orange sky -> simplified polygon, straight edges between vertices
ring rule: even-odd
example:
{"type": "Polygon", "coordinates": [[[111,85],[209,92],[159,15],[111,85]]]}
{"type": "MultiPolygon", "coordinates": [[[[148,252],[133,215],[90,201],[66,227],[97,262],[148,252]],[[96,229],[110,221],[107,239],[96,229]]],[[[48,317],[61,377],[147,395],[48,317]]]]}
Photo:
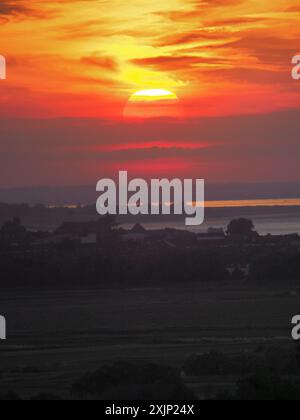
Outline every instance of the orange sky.
{"type": "Polygon", "coordinates": [[[0,53],[8,57],[8,77],[0,103],[5,115],[54,116],[119,117],[128,97],[135,91],[149,88],[165,88],[175,92],[183,101],[186,116],[252,113],[299,106],[299,90],[291,87],[296,84],[290,78],[291,57],[299,50],[300,28],[300,9],[298,0],[275,0],[271,1],[251,0],[160,0],[51,0],[1,0],[0,11],[0,53]]]}
{"type": "Polygon", "coordinates": [[[176,171],[207,178],[213,181],[233,181],[238,171],[246,169],[240,176],[245,181],[295,180],[300,178],[299,168],[294,160],[299,151],[294,125],[300,110],[300,83],[291,79],[291,59],[300,49],[300,13],[299,0],[211,0],[207,1],[195,0],[0,0],[0,53],[7,58],[7,80],[0,82],[0,117],[7,122],[0,121],[2,178],[0,185],[14,185],[18,183],[10,174],[11,165],[16,164],[25,184],[51,184],[63,181],[51,174],[54,167],[57,174],[66,172],[64,183],[95,182],[99,165],[107,176],[117,169],[131,169],[138,175],[142,169],[148,173],[160,171],[176,176],[176,171]],[[123,120],[128,99],[133,93],[146,89],[165,89],[173,92],[179,99],[176,111],[177,122],[167,131],[163,120],[157,131],[143,136],[143,130],[123,120]],[[17,132],[16,124],[8,122],[26,117],[30,123],[22,125],[22,133],[17,132]],[[70,138],[75,126],[82,128],[82,137],[70,138]],[[53,118],[63,118],[65,122],[58,130],[53,118]],[[288,127],[288,113],[292,113],[292,129],[280,132],[288,127]],[[20,163],[25,150],[29,155],[27,168],[26,162],[20,163]],[[49,123],[43,128],[36,122],[45,120],[49,123]],[[114,126],[107,138],[107,124],[114,126]],[[280,142],[279,135],[284,138],[285,150],[280,142]],[[33,176],[38,170],[39,180],[33,176]],[[98,131],[95,140],[95,123],[98,131]]]}

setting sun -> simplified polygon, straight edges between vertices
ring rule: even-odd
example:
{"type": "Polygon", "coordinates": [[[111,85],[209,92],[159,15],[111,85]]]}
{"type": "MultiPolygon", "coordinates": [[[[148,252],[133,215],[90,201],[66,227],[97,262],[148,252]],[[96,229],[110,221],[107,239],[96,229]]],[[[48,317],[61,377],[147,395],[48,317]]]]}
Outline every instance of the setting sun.
{"type": "Polygon", "coordinates": [[[131,95],[124,109],[124,118],[142,119],[164,117],[168,117],[177,118],[181,116],[181,113],[179,104],[179,100],[176,94],[166,89],[149,89],[136,92],[131,95]]]}
{"type": "Polygon", "coordinates": [[[129,101],[132,102],[138,102],[161,101],[178,100],[178,98],[176,94],[167,90],[163,89],[149,89],[147,90],[143,90],[135,93],[130,97],[129,101]]]}

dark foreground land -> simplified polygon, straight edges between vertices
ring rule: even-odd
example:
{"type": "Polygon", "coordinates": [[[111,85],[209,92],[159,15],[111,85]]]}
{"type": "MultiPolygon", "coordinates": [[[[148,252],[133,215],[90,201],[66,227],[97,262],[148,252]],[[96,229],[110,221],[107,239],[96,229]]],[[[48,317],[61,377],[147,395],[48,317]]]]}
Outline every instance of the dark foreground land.
{"type": "MultiPolygon", "coordinates": [[[[228,355],[243,353],[262,352],[270,347],[293,352],[296,344],[291,339],[291,318],[299,313],[300,297],[296,283],[260,287],[242,282],[211,285],[195,285],[150,289],[52,291],[1,290],[1,314],[6,316],[8,340],[0,342],[0,395],[13,390],[25,399],[40,393],[53,394],[68,399],[71,385],[87,371],[93,371],[108,363],[122,361],[149,363],[176,367],[182,371],[187,359],[193,355],[217,352],[228,355]]],[[[231,375],[216,374],[200,376],[190,370],[184,374],[184,382],[195,392],[198,398],[205,398],[207,393],[214,395],[218,392],[232,392],[238,379],[236,372],[231,375]]]]}

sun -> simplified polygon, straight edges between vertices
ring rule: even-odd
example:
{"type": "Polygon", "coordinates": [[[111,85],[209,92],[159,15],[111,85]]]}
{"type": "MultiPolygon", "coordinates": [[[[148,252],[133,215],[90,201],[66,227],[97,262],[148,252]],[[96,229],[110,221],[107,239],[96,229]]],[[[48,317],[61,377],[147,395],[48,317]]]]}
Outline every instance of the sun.
{"type": "Polygon", "coordinates": [[[174,92],[164,89],[147,89],[145,90],[137,91],[130,96],[124,110],[124,119],[144,119],[168,117],[173,118],[178,118],[181,114],[179,97],[174,92]]]}
{"type": "Polygon", "coordinates": [[[129,102],[146,102],[163,101],[167,101],[178,100],[178,98],[176,94],[168,90],[162,89],[149,89],[147,90],[143,90],[136,92],[130,97],[129,102]]]}

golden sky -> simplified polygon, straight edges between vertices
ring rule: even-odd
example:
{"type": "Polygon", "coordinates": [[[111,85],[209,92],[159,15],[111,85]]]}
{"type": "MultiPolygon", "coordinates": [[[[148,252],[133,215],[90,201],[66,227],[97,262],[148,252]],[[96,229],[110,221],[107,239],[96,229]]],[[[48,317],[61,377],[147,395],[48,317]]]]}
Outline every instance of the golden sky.
{"type": "Polygon", "coordinates": [[[169,89],[180,97],[185,106],[185,116],[243,114],[298,107],[299,103],[299,91],[290,77],[291,58],[300,48],[300,9],[298,0],[275,0],[271,1],[251,0],[106,0],[0,0],[0,53],[8,58],[8,78],[0,104],[5,114],[18,114],[34,116],[86,116],[117,117],[122,114],[122,108],[130,95],[136,91],[146,89],[169,89]]]}
{"type": "Polygon", "coordinates": [[[0,0],[0,53],[7,58],[7,80],[0,82],[0,186],[77,184],[94,183],[102,176],[113,176],[120,170],[128,170],[132,175],[201,177],[210,182],[253,182],[294,181],[300,179],[299,160],[300,82],[291,79],[292,57],[300,51],[300,0],[86,0],[0,0]],[[148,90],[161,93],[171,101],[148,105],[140,102],[141,95],[135,93],[148,90]],[[145,113],[153,118],[142,123],[126,117],[145,113]]]}

